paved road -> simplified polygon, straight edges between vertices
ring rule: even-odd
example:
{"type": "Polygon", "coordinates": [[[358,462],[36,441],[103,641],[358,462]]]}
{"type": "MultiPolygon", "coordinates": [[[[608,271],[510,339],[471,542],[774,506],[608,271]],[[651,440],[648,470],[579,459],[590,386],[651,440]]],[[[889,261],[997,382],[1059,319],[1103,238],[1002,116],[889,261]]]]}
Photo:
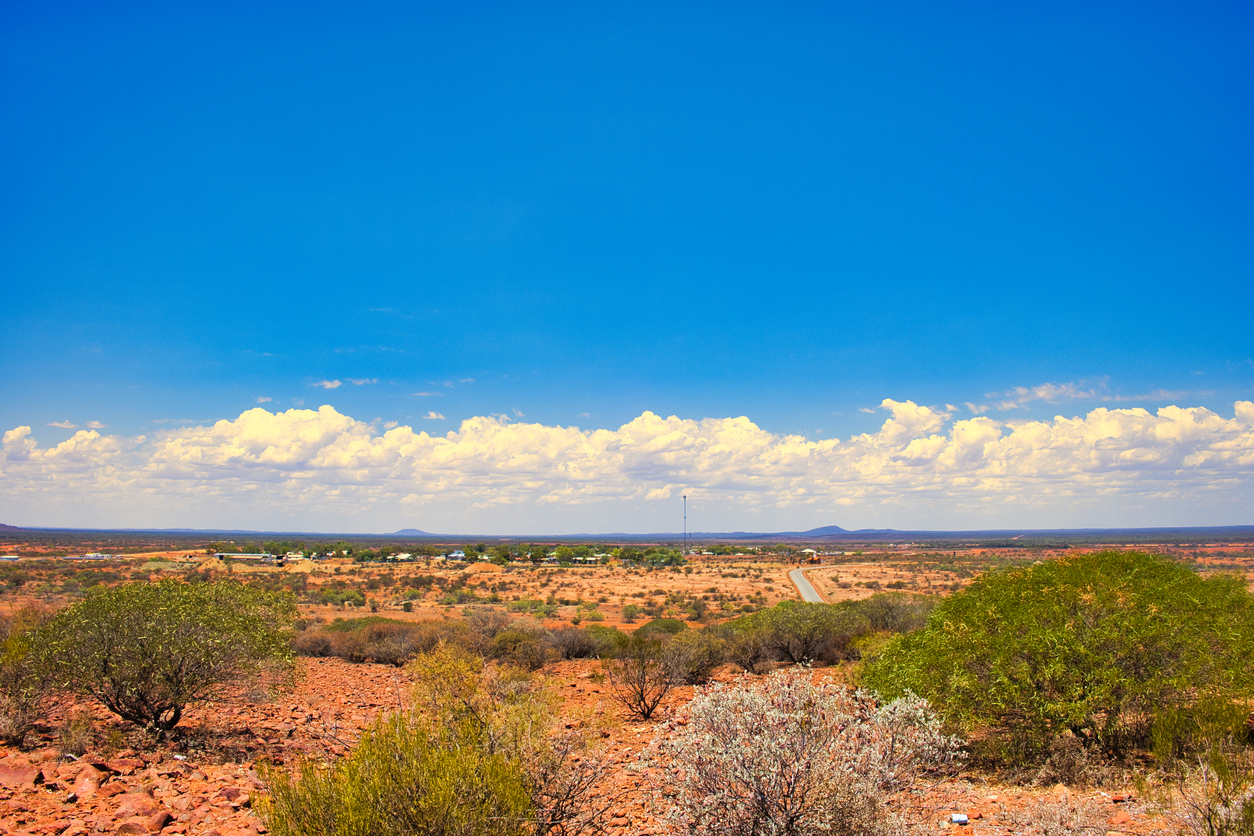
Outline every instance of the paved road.
{"type": "Polygon", "coordinates": [[[789,575],[790,579],[797,588],[805,602],[824,603],[823,599],[805,576],[803,568],[798,568],[790,571],[789,575]]]}

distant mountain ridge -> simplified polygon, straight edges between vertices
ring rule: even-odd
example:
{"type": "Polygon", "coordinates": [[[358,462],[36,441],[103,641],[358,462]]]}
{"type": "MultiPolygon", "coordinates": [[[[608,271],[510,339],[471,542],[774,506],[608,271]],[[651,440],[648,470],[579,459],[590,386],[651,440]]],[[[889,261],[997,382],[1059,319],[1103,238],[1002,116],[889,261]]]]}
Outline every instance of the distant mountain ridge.
{"type": "MultiPolygon", "coordinates": [[[[864,529],[849,530],[833,524],[807,530],[768,533],[743,531],[721,532],[688,531],[686,535],[690,543],[731,542],[868,542],[896,543],[936,541],[1011,541],[1023,538],[1037,540],[1054,538],[1109,543],[1154,542],[1158,540],[1229,539],[1254,542],[1254,525],[1190,527],[1047,529],[939,530],[864,529]]],[[[523,535],[433,533],[414,528],[405,528],[390,534],[202,529],[134,529],[22,527],[0,524],[0,531],[141,534],[160,534],[192,536],[221,536],[373,539],[410,538],[452,542],[478,540],[549,542],[574,541],[640,542],[679,542],[685,535],[679,532],[535,533],[523,535]]]]}

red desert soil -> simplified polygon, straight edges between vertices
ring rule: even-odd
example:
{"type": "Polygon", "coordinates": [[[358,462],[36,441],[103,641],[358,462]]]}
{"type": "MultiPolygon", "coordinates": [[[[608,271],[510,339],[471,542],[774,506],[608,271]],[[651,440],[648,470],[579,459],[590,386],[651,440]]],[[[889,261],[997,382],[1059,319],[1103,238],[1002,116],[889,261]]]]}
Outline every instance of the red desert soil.
{"type": "MultiPolygon", "coordinates": [[[[122,729],[102,707],[85,704],[59,706],[32,752],[0,747],[0,829],[9,834],[195,834],[241,836],[267,832],[252,807],[266,789],[257,765],[265,761],[289,763],[299,756],[329,757],[346,751],[377,715],[405,704],[409,687],[404,672],[396,668],[369,664],[354,665],[337,659],[301,659],[299,680],[294,689],[268,701],[250,702],[242,695],[230,703],[190,709],[177,741],[148,748],[89,752],[78,758],[60,756],[55,735],[69,714],[90,710],[99,730],[122,729]]],[[[1086,807],[1099,832],[1135,834],[1172,833],[1176,830],[1127,788],[1083,791],[998,786],[979,775],[965,775],[900,799],[896,808],[930,831],[972,835],[1032,833],[1032,823],[1064,802],[1086,807]],[[947,824],[951,813],[966,813],[972,822],[963,828],[947,824]]],[[[674,691],[652,722],[632,721],[615,705],[596,674],[600,663],[574,660],[549,666],[542,673],[563,696],[568,717],[600,716],[606,723],[605,749],[615,768],[610,781],[622,794],[610,821],[610,836],[644,836],[660,832],[657,820],[644,808],[637,775],[625,768],[667,722],[683,723],[683,707],[693,694],[691,686],[674,691]]],[[[726,665],[718,678],[731,681],[738,675],[726,665]]]]}

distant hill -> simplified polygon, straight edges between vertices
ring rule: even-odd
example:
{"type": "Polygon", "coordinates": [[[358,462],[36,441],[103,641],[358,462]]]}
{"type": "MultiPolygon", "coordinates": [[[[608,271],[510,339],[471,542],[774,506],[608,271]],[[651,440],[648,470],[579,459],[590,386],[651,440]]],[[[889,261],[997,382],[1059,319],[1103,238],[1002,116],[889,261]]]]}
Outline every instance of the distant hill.
{"type": "Polygon", "coordinates": [[[407,528],[396,531],[393,536],[426,537],[435,536],[428,532],[413,528],[407,528]]]}
{"type": "Polygon", "coordinates": [[[5,531],[18,531],[24,530],[18,527],[0,523],[0,530],[5,531]]]}
{"type": "Polygon", "coordinates": [[[830,525],[812,529],[801,533],[802,536],[820,537],[848,533],[847,530],[835,525],[830,525]]]}

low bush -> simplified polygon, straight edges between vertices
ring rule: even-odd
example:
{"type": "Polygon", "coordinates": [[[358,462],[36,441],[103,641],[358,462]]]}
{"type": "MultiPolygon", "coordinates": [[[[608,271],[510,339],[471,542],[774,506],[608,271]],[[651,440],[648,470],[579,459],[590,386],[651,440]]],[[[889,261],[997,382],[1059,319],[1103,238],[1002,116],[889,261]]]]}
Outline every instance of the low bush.
{"type": "Polygon", "coordinates": [[[746,671],[755,674],[761,672],[766,664],[773,660],[774,656],[766,631],[747,619],[743,618],[722,626],[726,658],[746,671]]]}
{"type": "Polygon", "coordinates": [[[597,655],[598,644],[593,635],[586,630],[571,626],[563,626],[549,631],[549,642],[559,657],[565,660],[585,658],[591,658],[597,655]]]}
{"type": "Polygon", "coordinates": [[[490,664],[460,648],[444,645],[415,659],[408,669],[414,678],[414,710],[379,720],[348,758],[330,766],[304,760],[290,774],[269,769],[270,797],[259,809],[270,831],[278,836],[326,836],[337,832],[365,836],[419,833],[435,836],[562,836],[602,831],[610,800],[600,789],[607,772],[606,759],[580,731],[558,729],[554,695],[525,671],[508,665],[490,664]]]}
{"type": "Polygon", "coordinates": [[[269,796],[259,810],[273,836],[324,836],[339,833],[367,836],[421,833],[433,836],[522,836],[529,833],[532,808],[520,762],[503,753],[487,752],[471,740],[436,741],[400,714],[380,720],[362,738],[354,753],[331,767],[303,760],[293,774],[268,770],[269,796]]]}
{"type": "Polygon", "coordinates": [[[296,636],[292,647],[298,655],[316,657],[338,657],[354,663],[371,662],[401,666],[417,655],[428,652],[442,642],[475,649],[483,645],[481,640],[464,621],[435,621],[405,622],[378,616],[368,616],[354,619],[339,619],[320,628],[306,630],[296,636]]]}
{"type": "Polygon", "coordinates": [[[311,602],[319,604],[327,604],[337,606],[365,607],[366,603],[366,597],[363,591],[358,589],[342,588],[323,588],[315,591],[311,596],[311,602]]]}
{"type": "Polygon", "coordinates": [[[911,696],[880,707],[870,695],[826,683],[816,684],[811,669],[803,666],[774,673],[755,685],[712,685],[699,692],[686,709],[686,722],[661,732],[652,743],[653,802],[672,832],[701,836],[766,833],[788,836],[872,836],[897,832],[897,825],[888,814],[888,794],[907,787],[923,774],[954,759],[958,742],[940,733],[938,720],[924,701],[911,696]]]}
{"type": "Polygon", "coordinates": [[[674,618],[656,618],[633,631],[642,637],[656,634],[675,635],[687,629],[687,625],[684,621],[674,618]]]}
{"type": "Polygon", "coordinates": [[[0,743],[20,745],[31,728],[42,715],[50,684],[50,670],[46,660],[41,660],[37,644],[41,638],[41,629],[50,616],[44,611],[28,607],[9,615],[0,615],[0,743]]]}
{"type": "Polygon", "coordinates": [[[859,636],[873,629],[871,620],[862,610],[863,602],[843,602],[837,605],[784,601],[770,609],[742,617],[727,626],[731,636],[729,652],[734,660],[751,672],[759,670],[764,663],[773,660],[783,660],[794,664],[818,661],[828,663],[853,657],[852,642],[859,636]]]}
{"type": "Polygon", "coordinates": [[[879,593],[851,604],[854,610],[867,618],[872,630],[899,633],[913,632],[925,626],[931,613],[940,602],[940,597],[895,592],[893,593],[879,593]]]}
{"type": "Polygon", "coordinates": [[[725,660],[725,644],[716,631],[702,629],[700,630],[686,630],[675,635],[665,642],[661,652],[663,662],[670,669],[672,676],[677,683],[694,684],[706,681],[713,670],[725,660]]]}
{"type": "Polygon", "coordinates": [[[629,636],[616,628],[598,624],[592,624],[582,630],[594,642],[595,648],[592,656],[603,659],[613,657],[625,647],[630,640],[629,636]]]}
{"type": "Polygon", "coordinates": [[[549,648],[541,635],[535,632],[518,629],[507,629],[496,634],[488,644],[488,657],[529,670],[536,670],[543,666],[549,657],[549,648]]]}

